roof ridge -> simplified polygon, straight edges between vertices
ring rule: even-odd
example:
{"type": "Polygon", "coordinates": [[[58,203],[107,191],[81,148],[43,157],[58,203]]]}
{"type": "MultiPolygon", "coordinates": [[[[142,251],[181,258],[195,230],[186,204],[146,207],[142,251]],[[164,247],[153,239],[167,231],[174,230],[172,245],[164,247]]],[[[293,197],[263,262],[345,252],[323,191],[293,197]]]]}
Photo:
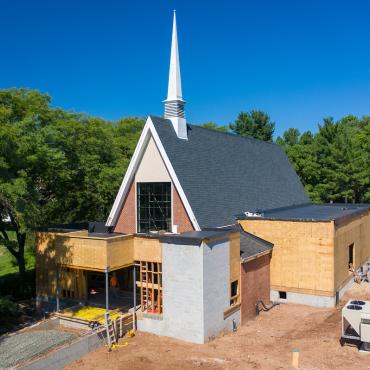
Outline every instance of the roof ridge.
{"type": "Polygon", "coordinates": [[[246,139],[252,141],[269,144],[280,148],[282,147],[278,144],[274,142],[265,141],[260,139],[258,139],[252,136],[247,136],[239,135],[234,133],[228,132],[224,132],[209,128],[201,126],[201,124],[190,124],[190,123],[187,125],[202,129],[207,130],[213,132],[217,134],[226,135],[233,137],[241,138],[242,139],[246,139]]]}
{"type": "MultiPolygon", "coordinates": [[[[233,137],[254,141],[261,143],[264,143],[278,147],[282,149],[280,145],[274,142],[265,141],[260,139],[258,139],[252,136],[245,136],[236,134],[229,132],[224,132],[205,127],[201,126],[201,124],[195,124],[187,123],[188,126],[190,126],[210,131],[211,132],[218,134],[222,134],[227,135],[233,137]]],[[[149,117],[158,119],[166,121],[170,121],[170,119],[153,115],[149,115],[149,117]]]]}

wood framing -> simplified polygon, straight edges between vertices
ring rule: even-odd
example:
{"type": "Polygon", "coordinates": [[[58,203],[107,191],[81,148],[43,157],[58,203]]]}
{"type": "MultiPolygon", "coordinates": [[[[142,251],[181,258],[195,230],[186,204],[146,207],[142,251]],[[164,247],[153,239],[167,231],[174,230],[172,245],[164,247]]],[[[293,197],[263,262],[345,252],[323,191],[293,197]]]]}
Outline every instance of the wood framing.
{"type": "Polygon", "coordinates": [[[162,279],[162,265],[161,263],[145,261],[139,261],[140,270],[139,271],[139,280],[136,285],[140,288],[141,311],[152,314],[162,314],[163,310],[163,306],[162,279]]]}

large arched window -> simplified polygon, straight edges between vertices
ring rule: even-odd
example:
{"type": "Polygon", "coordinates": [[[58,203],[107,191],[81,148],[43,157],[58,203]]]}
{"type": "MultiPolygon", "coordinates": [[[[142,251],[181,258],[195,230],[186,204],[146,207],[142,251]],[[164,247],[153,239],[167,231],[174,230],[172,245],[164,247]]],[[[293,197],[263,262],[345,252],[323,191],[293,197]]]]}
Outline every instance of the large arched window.
{"type": "Polygon", "coordinates": [[[171,182],[159,182],[157,183],[137,183],[137,231],[140,233],[146,233],[153,230],[160,230],[171,231],[171,182]]]}

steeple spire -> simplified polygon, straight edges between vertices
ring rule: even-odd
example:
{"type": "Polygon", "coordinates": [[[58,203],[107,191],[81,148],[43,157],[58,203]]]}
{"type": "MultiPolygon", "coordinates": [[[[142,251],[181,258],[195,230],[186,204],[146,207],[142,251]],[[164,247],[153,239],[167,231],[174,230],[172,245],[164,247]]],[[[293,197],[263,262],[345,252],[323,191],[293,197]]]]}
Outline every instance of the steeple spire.
{"type": "Polygon", "coordinates": [[[176,11],[174,11],[173,16],[172,42],[171,47],[170,67],[169,76],[168,91],[167,100],[183,100],[182,97],[181,79],[180,68],[179,56],[178,45],[177,31],[176,16],[176,11]]]}
{"type": "Polygon", "coordinates": [[[165,110],[164,116],[172,121],[173,125],[178,137],[183,139],[187,139],[187,129],[185,117],[185,112],[184,108],[185,102],[182,96],[181,78],[178,45],[176,15],[176,11],[174,11],[173,18],[172,41],[171,47],[170,68],[169,72],[168,93],[167,98],[164,102],[165,110]]]}

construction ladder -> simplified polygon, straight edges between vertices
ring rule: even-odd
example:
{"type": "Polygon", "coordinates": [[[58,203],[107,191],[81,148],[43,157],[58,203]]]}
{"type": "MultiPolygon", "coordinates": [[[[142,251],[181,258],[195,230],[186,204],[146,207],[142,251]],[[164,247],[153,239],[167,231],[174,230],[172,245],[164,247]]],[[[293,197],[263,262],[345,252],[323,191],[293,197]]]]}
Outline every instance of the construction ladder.
{"type": "Polygon", "coordinates": [[[117,338],[113,323],[112,318],[111,320],[110,314],[111,313],[107,312],[105,314],[105,323],[106,327],[107,339],[109,350],[111,350],[113,344],[117,344],[117,338]]]}

